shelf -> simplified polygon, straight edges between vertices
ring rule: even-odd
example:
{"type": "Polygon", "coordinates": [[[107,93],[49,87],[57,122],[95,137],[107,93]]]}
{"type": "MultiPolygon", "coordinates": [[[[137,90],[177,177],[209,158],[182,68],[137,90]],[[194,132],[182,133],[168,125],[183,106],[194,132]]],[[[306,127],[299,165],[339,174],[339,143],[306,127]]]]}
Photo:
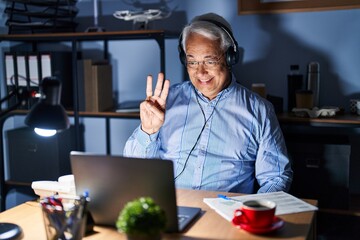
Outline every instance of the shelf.
{"type": "Polygon", "coordinates": [[[151,38],[158,39],[165,37],[165,31],[161,30],[132,30],[130,31],[124,31],[102,32],[81,32],[59,33],[49,33],[25,34],[0,34],[0,41],[11,41],[32,42],[36,42],[40,41],[42,42],[46,42],[53,41],[51,42],[69,41],[83,41],[106,40],[130,40],[147,39],[151,38]]]}
{"type": "MultiPolygon", "coordinates": [[[[114,112],[80,112],[78,113],[80,117],[89,117],[98,118],[96,117],[103,118],[129,118],[140,119],[140,113],[138,112],[128,112],[130,113],[124,112],[120,113],[114,112]]],[[[21,115],[25,115],[30,111],[26,110],[14,110],[8,114],[8,117],[12,116],[21,115]]],[[[73,116],[76,114],[72,111],[67,111],[68,116],[73,116]]]]}
{"type": "Polygon", "coordinates": [[[77,24],[71,21],[60,20],[46,19],[47,20],[33,22],[13,21],[6,21],[6,25],[10,27],[24,28],[25,29],[31,28],[31,30],[47,29],[51,29],[55,28],[58,32],[63,29],[71,29],[75,28],[77,24]]]}
{"type": "Polygon", "coordinates": [[[4,184],[11,186],[20,186],[31,187],[31,183],[25,182],[21,182],[8,180],[4,182],[6,183],[4,184]]]}
{"type": "Polygon", "coordinates": [[[360,115],[348,114],[340,114],[333,117],[314,118],[296,117],[294,114],[290,113],[283,113],[277,115],[279,122],[283,124],[300,124],[318,126],[322,126],[327,127],[325,126],[347,127],[360,127],[360,115]]]}

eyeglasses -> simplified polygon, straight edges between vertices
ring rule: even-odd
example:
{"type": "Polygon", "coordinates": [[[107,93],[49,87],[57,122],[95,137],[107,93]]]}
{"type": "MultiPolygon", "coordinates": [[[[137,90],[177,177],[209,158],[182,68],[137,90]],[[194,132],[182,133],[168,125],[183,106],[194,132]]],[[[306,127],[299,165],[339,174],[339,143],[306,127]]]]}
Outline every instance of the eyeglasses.
{"type": "Polygon", "coordinates": [[[202,63],[206,69],[212,69],[216,68],[219,63],[220,63],[221,57],[220,57],[215,60],[216,59],[212,59],[200,61],[187,61],[186,64],[187,67],[193,69],[195,69],[202,63]]]}

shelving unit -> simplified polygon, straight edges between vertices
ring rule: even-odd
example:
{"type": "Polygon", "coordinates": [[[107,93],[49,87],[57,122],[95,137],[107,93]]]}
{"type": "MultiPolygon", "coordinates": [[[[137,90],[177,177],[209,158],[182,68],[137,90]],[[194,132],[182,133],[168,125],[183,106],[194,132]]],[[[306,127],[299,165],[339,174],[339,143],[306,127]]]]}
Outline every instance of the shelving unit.
{"type": "Polygon", "coordinates": [[[32,44],[32,51],[36,53],[38,44],[50,42],[70,42],[72,50],[72,65],[74,68],[72,79],[73,79],[73,96],[75,127],[77,130],[79,115],[79,101],[78,97],[79,89],[77,69],[77,52],[82,49],[78,49],[78,43],[85,41],[104,41],[104,59],[108,59],[108,41],[121,40],[134,40],[147,39],[154,40],[158,43],[160,51],[160,71],[165,72],[165,32],[161,30],[140,30],[136,31],[130,31],[108,32],[66,33],[42,34],[30,34],[0,35],[0,41],[15,42],[20,42],[32,44]]]}
{"type": "MultiPolygon", "coordinates": [[[[78,43],[86,41],[104,41],[104,59],[108,59],[108,41],[133,40],[155,40],[159,46],[160,52],[160,71],[165,72],[165,32],[161,30],[138,30],[136,31],[102,32],[78,32],[74,33],[30,34],[22,34],[0,35],[0,42],[21,43],[31,44],[31,51],[36,52],[39,44],[46,43],[68,42],[71,44],[72,60],[70,64],[74,67],[72,76],[73,82],[73,111],[68,113],[74,118],[74,126],[77,147],[79,147],[80,139],[80,130],[79,117],[90,117],[102,118],[106,120],[106,151],[109,155],[111,151],[110,146],[110,119],[115,118],[131,118],[139,119],[139,113],[123,113],[107,112],[95,113],[79,112],[79,84],[77,71],[77,60],[79,48],[78,43]]],[[[2,176],[0,180],[1,182],[1,210],[3,210],[5,206],[5,200],[7,193],[12,186],[23,185],[23,183],[10,182],[5,179],[3,140],[3,125],[6,119],[1,119],[0,143],[1,147],[0,153],[1,157],[0,170],[2,176]]],[[[27,111],[14,111],[12,115],[25,115],[27,111]]]]}

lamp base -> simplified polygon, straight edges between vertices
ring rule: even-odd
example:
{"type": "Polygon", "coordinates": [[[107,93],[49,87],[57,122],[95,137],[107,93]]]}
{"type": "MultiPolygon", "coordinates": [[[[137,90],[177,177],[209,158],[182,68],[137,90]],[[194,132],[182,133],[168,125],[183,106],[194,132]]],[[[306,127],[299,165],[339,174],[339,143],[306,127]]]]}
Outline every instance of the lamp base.
{"type": "Polygon", "coordinates": [[[1,236],[5,236],[7,237],[3,239],[7,239],[12,240],[17,240],[22,239],[23,236],[23,232],[20,226],[17,225],[12,223],[0,223],[0,234],[1,236]]]}

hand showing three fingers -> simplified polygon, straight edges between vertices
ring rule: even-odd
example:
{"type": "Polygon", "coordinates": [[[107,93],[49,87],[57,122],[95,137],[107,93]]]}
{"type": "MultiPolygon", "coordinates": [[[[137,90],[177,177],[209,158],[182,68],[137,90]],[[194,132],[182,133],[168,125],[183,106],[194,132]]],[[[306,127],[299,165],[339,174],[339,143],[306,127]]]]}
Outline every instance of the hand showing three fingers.
{"type": "Polygon", "coordinates": [[[166,101],[170,84],[170,80],[164,80],[164,74],[159,72],[155,89],[153,92],[152,85],[153,78],[150,74],[147,78],[146,95],[146,100],[140,104],[140,112],[141,126],[142,130],[148,134],[152,134],[157,132],[160,129],[164,122],[165,116],[166,101]]]}

